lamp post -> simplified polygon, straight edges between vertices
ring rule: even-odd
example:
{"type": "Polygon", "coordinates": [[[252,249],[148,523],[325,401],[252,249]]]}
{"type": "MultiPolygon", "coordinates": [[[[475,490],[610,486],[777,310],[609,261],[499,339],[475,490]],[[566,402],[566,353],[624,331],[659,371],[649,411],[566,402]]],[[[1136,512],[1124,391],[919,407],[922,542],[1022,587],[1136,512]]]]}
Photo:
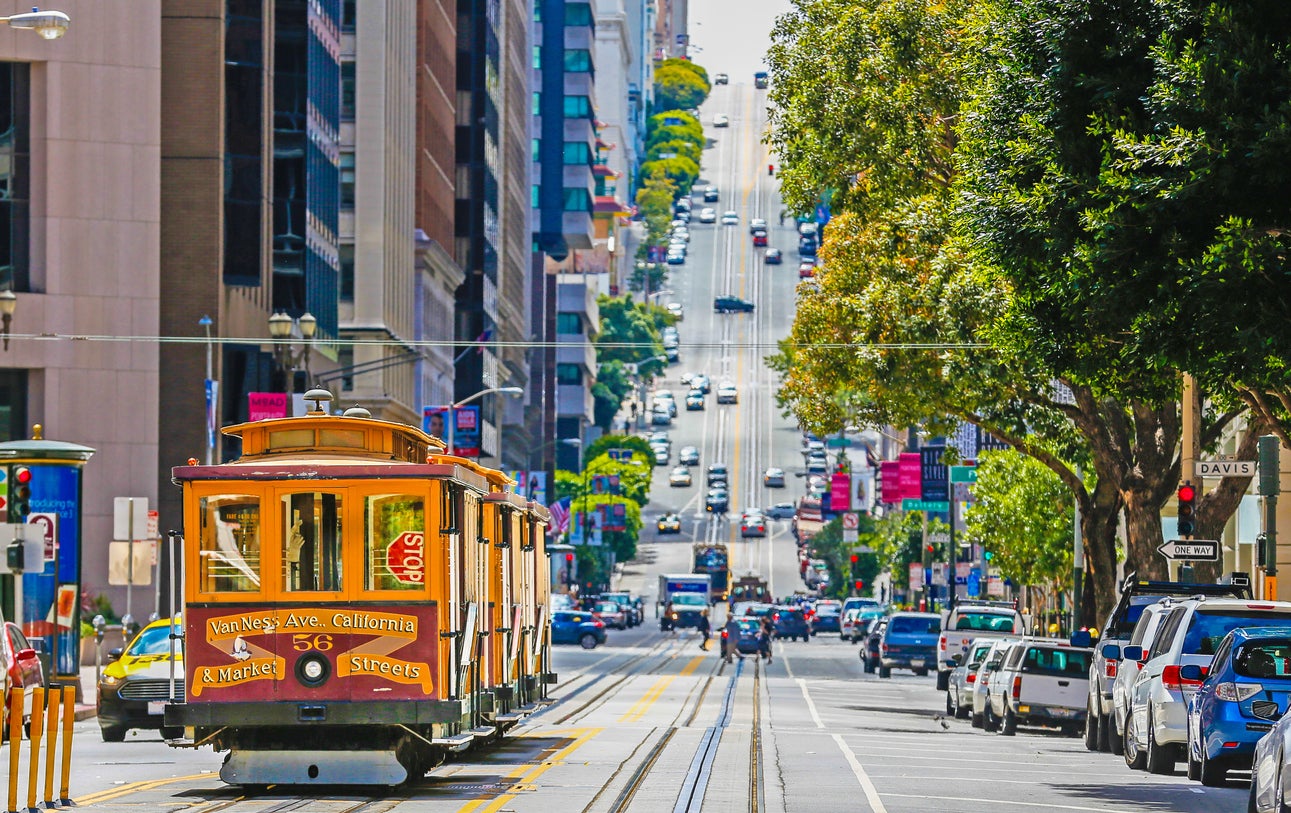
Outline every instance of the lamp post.
{"type": "Polygon", "coordinates": [[[3,348],[6,352],[9,347],[9,340],[12,320],[15,312],[17,299],[15,293],[8,288],[0,292],[0,334],[3,334],[3,348]]]}
{"type": "MultiPolygon", "coordinates": [[[[447,412],[447,454],[456,454],[455,443],[456,409],[489,394],[498,393],[516,396],[524,395],[524,388],[509,385],[508,387],[499,387],[487,388],[449,405],[447,412]]],[[[501,461],[501,453],[499,448],[499,461],[501,461]]]]}
{"type": "Polygon", "coordinates": [[[5,24],[13,28],[32,30],[44,39],[51,40],[62,37],[66,32],[70,24],[70,18],[66,13],[59,11],[46,11],[42,12],[34,6],[31,12],[4,17],[0,17],[0,23],[5,24]]]}
{"type": "Polygon", "coordinates": [[[278,365],[283,371],[285,381],[284,392],[290,398],[292,391],[292,376],[296,368],[303,368],[309,378],[309,360],[312,341],[317,329],[317,319],[307,312],[295,320],[284,312],[276,312],[268,320],[269,332],[273,342],[275,359],[278,365]],[[303,342],[302,347],[298,352],[291,347],[291,340],[294,330],[297,326],[303,342]]]}
{"type": "Polygon", "coordinates": [[[215,442],[215,400],[217,396],[217,385],[213,378],[213,349],[211,335],[211,328],[213,321],[209,315],[205,315],[200,319],[198,324],[204,328],[206,340],[206,373],[204,386],[207,414],[207,438],[206,465],[212,465],[215,442]]]}

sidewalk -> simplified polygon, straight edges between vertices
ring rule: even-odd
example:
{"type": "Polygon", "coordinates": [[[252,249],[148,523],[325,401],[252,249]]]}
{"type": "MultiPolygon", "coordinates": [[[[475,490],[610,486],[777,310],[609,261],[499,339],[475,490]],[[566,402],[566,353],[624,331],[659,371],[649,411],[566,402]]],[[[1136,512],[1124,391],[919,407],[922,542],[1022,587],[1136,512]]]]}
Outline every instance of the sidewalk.
{"type": "Polygon", "coordinates": [[[80,698],[75,707],[75,721],[81,721],[97,718],[97,687],[95,681],[95,666],[80,668],[80,681],[81,691],[80,698]]]}

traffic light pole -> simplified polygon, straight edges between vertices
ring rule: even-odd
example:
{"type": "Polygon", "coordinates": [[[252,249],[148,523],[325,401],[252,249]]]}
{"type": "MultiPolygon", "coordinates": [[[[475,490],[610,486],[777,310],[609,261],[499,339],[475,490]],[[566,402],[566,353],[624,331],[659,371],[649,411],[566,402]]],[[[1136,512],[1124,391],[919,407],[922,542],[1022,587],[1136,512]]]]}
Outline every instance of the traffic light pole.
{"type": "Polygon", "coordinates": [[[1259,493],[1264,499],[1264,510],[1265,560],[1263,564],[1265,571],[1262,600],[1277,600],[1277,547],[1276,514],[1278,494],[1280,490],[1280,441],[1276,435],[1264,435],[1258,440],[1259,493]]]}

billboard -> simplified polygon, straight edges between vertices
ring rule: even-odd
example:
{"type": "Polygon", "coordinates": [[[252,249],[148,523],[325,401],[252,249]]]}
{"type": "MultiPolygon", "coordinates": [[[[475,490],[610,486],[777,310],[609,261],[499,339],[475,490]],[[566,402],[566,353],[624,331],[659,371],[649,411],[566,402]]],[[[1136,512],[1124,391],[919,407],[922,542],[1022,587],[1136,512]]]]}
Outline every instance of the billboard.
{"type": "MultiPolygon", "coordinates": [[[[447,450],[448,453],[464,457],[480,457],[480,407],[476,405],[455,407],[455,421],[453,443],[456,448],[447,450]]],[[[447,442],[448,436],[446,421],[450,406],[425,406],[423,410],[423,431],[447,442]]]]}
{"type": "Polygon", "coordinates": [[[902,499],[920,499],[922,495],[922,477],[921,456],[919,452],[900,453],[898,460],[899,472],[898,478],[900,494],[902,499]]]}

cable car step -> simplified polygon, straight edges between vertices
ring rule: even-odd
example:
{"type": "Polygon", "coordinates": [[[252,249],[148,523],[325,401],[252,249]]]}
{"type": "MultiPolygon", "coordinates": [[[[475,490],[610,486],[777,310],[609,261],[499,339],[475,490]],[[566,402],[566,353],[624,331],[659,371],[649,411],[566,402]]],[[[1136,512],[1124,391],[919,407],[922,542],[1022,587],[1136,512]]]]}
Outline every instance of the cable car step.
{"type": "Polygon", "coordinates": [[[447,747],[451,750],[456,750],[464,748],[472,744],[475,738],[472,733],[469,732],[447,737],[438,737],[432,738],[431,743],[435,745],[447,747]]]}
{"type": "Polygon", "coordinates": [[[506,713],[494,715],[495,722],[501,724],[518,722],[523,719],[526,715],[521,713],[506,713]]]}
{"type": "Polygon", "coordinates": [[[492,737],[498,732],[495,726],[484,726],[482,727],[474,728],[469,733],[475,738],[480,738],[480,739],[492,737]]]}

